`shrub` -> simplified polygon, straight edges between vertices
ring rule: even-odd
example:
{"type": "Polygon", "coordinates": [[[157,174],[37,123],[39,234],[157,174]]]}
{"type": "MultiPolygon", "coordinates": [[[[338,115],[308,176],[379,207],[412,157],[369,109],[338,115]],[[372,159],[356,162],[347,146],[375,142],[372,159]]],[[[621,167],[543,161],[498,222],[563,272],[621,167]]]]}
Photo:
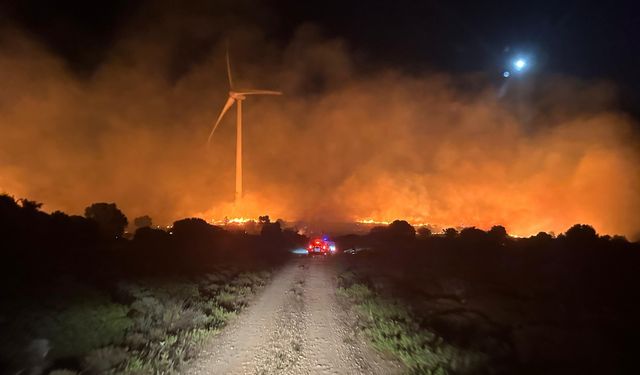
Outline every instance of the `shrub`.
{"type": "Polygon", "coordinates": [[[141,333],[135,332],[131,332],[133,333],[130,333],[125,337],[124,344],[128,346],[129,348],[134,349],[142,349],[148,342],[147,338],[141,333]]]}
{"type": "Polygon", "coordinates": [[[365,285],[361,284],[354,284],[347,288],[340,288],[339,293],[353,300],[357,304],[364,302],[373,296],[373,292],[365,285]]]}
{"type": "Polygon", "coordinates": [[[226,275],[220,272],[215,272],[217,273],[209,273],[204,276],[204,279],[210,283],[217,284],[222,284],[226,283],[228,279],[228,275],[226,275]]]}
{"type": "Polygon", "coordinates": [[[87,303],[72,305],[61,311],[53,313],[35,314],[31,316],[35,325],[34,329],[39,336],[48,338],[51,343],[51,356],[55,358],[80,355],[90,350],[121,341],[126,331],[133,323],[127,316],[127,310],[125,306],[108,303],[95,304],[89,301],[87,303]]]}
{"type": "Polygon", "coordinates": [[[164,307],[155,297],[144,297],[131,304],[131,313],[134,317],[134,322],[133,326],[136,331],[146,331],[157,325],[164,311],[164,307]]]}
{"type": "Polygon", "coordinates": [[[129,375],[144,375],[153,373],[153,369],[149,362],[143,359],[136,355],[132,355],[127,361],[123,373],[129,375]]]}
{"type": "Polygon", "coordinates": [[[91,374],[102,374],[117,367],[122,364],[127,360],[128,356],[126,349],[115,347],[104,347],[106,348],[97,349],[92,351],[84,357],[83,364],[82,363],[83,370],[91,374]]]}
{"type": "Polygon", "coordinates": [[[183,301],[196,300],[200,295],[198,285],[192,282],[176,281],[168,282],[157,285],[153,289],[153,293],[155,297],[162,301],[176,300],[183,301]]]}
{"type": "Polygon", "coordinates": [[[228,320],[235,316],[235,312],[228,311],[223,308],[218,306],[214,306],[208,313],[207,320],[207,326],[210,328],[219,328],[223,326],[228,320]]]}
{"type": "Polygon", "coordinates": [[[220,285],[213,283],[209,284],[201,284],[199,290],[200,290],[200,294],[208,297],[212,297],[216,295],[222,288],[220,285]]]}
{"type": "Polygon", "coordinates": [[[356,274],[352,271],[346,271],[341,273],[338,277],[338,285],[342,287],[342,288],[346,288],[349,287],[354,284],[357,283],[358,279],[356,274]]]}
{"type": "Polygon", "coordinates": [[[72,370],[64,369],[58,369],[50,372],[49,371],[49,375],[78,375],[78,372],[72,370]]]}
{"type": "Polygon", "coordinates": [[[216,296],[216,302],[222,307],[228,311],[235,311],[239,308],[238,297],[234,294],[227,292],[222,292],[216,296]]]}
{"type": "Polygon", "coordinates": [[[244,287],[252,287],[254,283],[254,280],[251,274],[251,273],[246,272],[248,273],[242,273],[235,278],[231,281],[231,285],[235,286],[244,287]]]}
{"type": "Polygon", "coordinates": [[[410,310],[396,302],[382,299],[376,296],[374,292],[363,284],[356,283],[347,288],[338,288],[338,294],[351,300],[356,306],[356,310],[360,319],[360,325],[371,341],[375,348],[381,351],[391,353],[403,362],[407,367],[410,373],[423,374],[474,373],[488,364],[488,357],[481,353],[469,350],[463,350],[445,343],[443,339],[431,331],[420,327],[410,310]]]}
{"type": "Polygon", "coordinates": [[[162,326],[165,327],[168,332],[174,333],[181,330],[190,330],[205,327],[208,321],[208,317],[200,311],[192,308],[183,308],[179,305],[175,304],[171,304],[166,307],[162,317],[162,326]]]}
{"type": "Polygon", "coordinates": [[[126,217],[117,207],[115,203],[95,203],[85,209],[85,217],[93,220],[97,222],[101,233],[104,239],[112,240],[122,236],[127,225],[128,225],[128,221],[126,217]]]}

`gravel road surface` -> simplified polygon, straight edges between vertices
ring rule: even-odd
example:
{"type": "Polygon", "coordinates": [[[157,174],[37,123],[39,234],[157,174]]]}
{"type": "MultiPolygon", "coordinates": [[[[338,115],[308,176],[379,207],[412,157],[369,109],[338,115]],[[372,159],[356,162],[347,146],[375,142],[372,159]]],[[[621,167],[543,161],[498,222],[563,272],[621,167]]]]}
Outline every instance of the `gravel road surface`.
{"type": "Polygon", "coordinates": [[[198,357],[183,373],[191,375],[218,374],[392,374],[401,372],[399,366],[382,358],[368,347],[353,329],[353,319],[336,300],[335,270],[332,259],[319,256],[296,258],[279,271],[252,304],[248,307],[219,334],[207,343],[198,357]]]}

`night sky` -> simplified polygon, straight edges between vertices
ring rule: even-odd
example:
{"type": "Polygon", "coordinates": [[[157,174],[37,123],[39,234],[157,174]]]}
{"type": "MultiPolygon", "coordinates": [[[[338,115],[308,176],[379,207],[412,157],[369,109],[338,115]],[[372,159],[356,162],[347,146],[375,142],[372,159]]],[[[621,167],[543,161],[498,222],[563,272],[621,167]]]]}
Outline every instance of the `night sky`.
{"type": "MultiPolygon", "coordinates": [[[[640,116],[640,15],[629,2],[603,1],[590,3],[582,1],[436,1],[423,1],[235,1],[221,1],[219,7],[196,2],[187,6],[188,11],[218,11],[217,17],[227,12],[249,25],[254,24],[270,33],[269,37],[284,43],[301,24],[310,23],[317,25],[327,36],[344,38],[359,60],[361,67],[393,66],[407,71],[484,72],[499,74],[513,53],[522,52],[534,56],[537,71],[589,79],[603,79],[613,81],[620,90],[620,107],[640,116]]],[[[65,59],[78,75],[89,74],[99,65],[112,44],[123,35],[122,27],[131,16],[144,11],[150,3],[142,1],[41,1],[28,0],[4,2],[2,7],[5,20],[27,31],[65,59]]]]}

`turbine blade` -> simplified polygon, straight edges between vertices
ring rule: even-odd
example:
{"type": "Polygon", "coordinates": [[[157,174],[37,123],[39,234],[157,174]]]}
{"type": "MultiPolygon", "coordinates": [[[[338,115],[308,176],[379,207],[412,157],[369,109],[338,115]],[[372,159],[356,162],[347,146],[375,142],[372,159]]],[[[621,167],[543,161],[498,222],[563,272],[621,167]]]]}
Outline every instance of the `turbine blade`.
{"type": "Polygon", "coordinates": [[[234,103],[234,99],[231,97],[229,97],[223,108],[216,121],[209,135],[207,143],[207,146],[209,146],[213,135],[215,131],[219,125],[224,115],[234,103]]]}
{"type": "Polygon", "coordinates": [[[230,90],[233,90],[233,83],[231,70],[229,52],[228,47],[227,45],[226,57],[226,61],[228,78],[229,86],[230,90]]]}
{"type": "Polygon", "coordinates": [[[265,90],[259,90],[249,89],[247,90],[242,90],[238,92],[237,93],[237,94],[242,95],[283,95],[283,93],[279,91],[265,90]]]}

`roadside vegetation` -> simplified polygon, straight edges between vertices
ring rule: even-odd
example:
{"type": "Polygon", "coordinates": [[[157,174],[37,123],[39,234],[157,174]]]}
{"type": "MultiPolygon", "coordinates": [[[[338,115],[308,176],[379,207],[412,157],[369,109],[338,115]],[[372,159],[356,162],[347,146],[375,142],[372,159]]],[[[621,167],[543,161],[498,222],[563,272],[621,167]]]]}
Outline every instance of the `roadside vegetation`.
{"type": "Polygon", "coordinates": [[[475,373],[488,365],[488,357],[481,351],[475,351],[471,349],[463,349],[452,345],[432,330],[421,327],[420,321],[411,308],[403,304],[398,300],[376,294],[371,288],[357,279],[353,273],[348,272],[341,275],[338,296],[352,304],[358,317],[358,324],[356,328],[362,331],[377,350],[390,354],[402,362],[408,373],[417,374],[432,374],[436,375],[454,373],[458,374],[475,373]]]}
{"type": "Polygon", "coordinates": [[[357,317],[357,327],[371,342],[375,348],[397,359],[405,365],[408,374],[541,374],[637,373],[634,339],[640,333],[635,322],[640,311],[639,296],[640,246],[621,237],[598,236],[588,225],[577,225],[557,237],[542,233],[529,238],[511,238],[501,226],[487,232],[472,228],[460,230],[450,229],[436,236],[425,230],[418,233],[406,222],[396,222],[387,227],[375,228],[366,236],[346,236],[338,240],[340,248],[348,250],[338,261],[341,266],[338,295],[349,304],[357,317]]]}
{"type": "MultiPolygon", "coordinates": [[[[247,305],[256,292],[267,283],[273,271],[288,258],[288,250],[303,240],[294,233],[281,229],[279,223],[271,223],[265,216],[260,222],[260,234],[252,234],[215,227],[199,219],[179,220],[166,230],[153,229],[145,225],[137,230],[130,240],[123,238],[127,219],[113,204],[92,205],[87,210],[86,217],[71,216],[58,212],[49,215],[41,211],[39,204],[26,200],[17,201],[7,196],[0,196],[0,280],[0,373],[13,374],[175,374],[197,353],[201,343],[219,330],[247,305]]],[[[147,217],[136,221],[150,225],[151,219],[147,217]]]]}

